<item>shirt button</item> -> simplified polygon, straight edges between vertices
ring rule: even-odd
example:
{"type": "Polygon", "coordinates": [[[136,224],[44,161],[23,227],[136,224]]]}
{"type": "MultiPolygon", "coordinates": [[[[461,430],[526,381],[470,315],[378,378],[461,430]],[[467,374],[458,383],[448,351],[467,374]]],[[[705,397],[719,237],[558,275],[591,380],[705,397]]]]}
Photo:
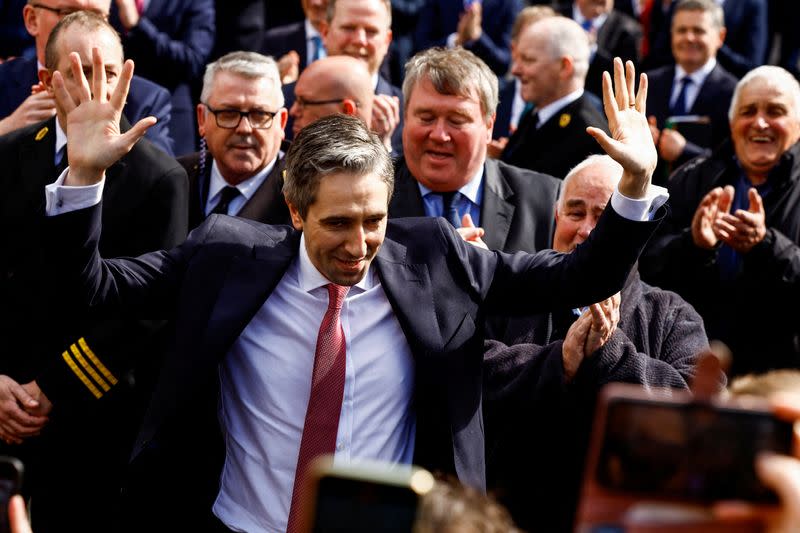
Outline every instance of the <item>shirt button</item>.
{"type": "Polygon", "coordinates": [[[336,450],[339,451],[345,450],[344,449],[345,447],[343,443],[338,443],[336,446],[336,450]]]}
{"type": "Polygon", "coordinates": [[[62,199],[59,199],[56,204],[58,208],[62,208],[64,203],[62,199]]]}

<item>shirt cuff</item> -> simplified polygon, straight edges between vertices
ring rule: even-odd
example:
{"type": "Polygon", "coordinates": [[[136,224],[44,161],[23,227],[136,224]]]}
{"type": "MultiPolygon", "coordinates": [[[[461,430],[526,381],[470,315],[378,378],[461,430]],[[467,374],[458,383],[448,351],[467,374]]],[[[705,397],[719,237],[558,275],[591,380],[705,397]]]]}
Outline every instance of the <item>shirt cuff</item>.
{"type": "Polygon", "coordinates": [[[447,36],[446,43],[446,48],[451,49],[456,47],[456,43],[457,33],[452,33],[447,36]]]}
{"type": "Polygon", "coordinates": [[[100,204],[104,187],[105,178],[96,184],[87,186],[65,186],[63,184],[69,170],[68,168],[63,171],[55,182],[45,187],[46,205],[46,216],[54,216],[100,204]]]}
{"type": "Polygon", "coordinates": [[[621,216],[627,219],[635,221],[644,221],[653,220],[655,214],[660,207],[664,205],[669,197],[669,194],[666,188],[650,184],[645,198],[635,199],[629,198],[620,193],[618,189],[613,192],[611,199],[611,204],[614,210],[621,216]]]}

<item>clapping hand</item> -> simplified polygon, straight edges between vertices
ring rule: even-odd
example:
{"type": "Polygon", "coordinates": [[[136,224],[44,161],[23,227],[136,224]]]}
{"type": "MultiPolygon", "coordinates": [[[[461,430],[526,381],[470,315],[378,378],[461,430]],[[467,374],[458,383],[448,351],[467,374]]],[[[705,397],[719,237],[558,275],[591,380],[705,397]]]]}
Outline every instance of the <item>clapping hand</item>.
{"type": "Polygon", "coordinates": [[[624,67],[620,58],[614,58],[614,88],[610,76],[606,71],[603,75],[603,99],[604,109],[608,120],[611,137],[602,130],[594,127],[587,128],[587,133],[594,137],[606,152],[624,168],[623,175],[618,188],[623,195],[629,198],[638,199],[646,196],[658,158],[650,128],[646,115],[646,102],[648,85],[647,76],[641,73],[638,93],[634,92],[635,68],[629,60],[624,67]]]}
{"type": "Polygon", "coordinates": [[[562,359],[565,381],[570,382],[577,372],[584,359],[590,356],[605,345],[611,337],[616,329],[620,319],[620,312],[621,296],[619,292],[611,297],[598,303],[593,304],[572,324],[565,337],[562,347],[562,359]]]}
{"type": "Polygon", "coordinates": [[[131,150],[135,144],[156,121],[155,117],[147,117],[140,120],[127,132],[121,134],[119,123],[133,73],[134,66],[131,60],[125,61],[119,81],[112,94],[108,95],[106,87],[106,73],[101,51],[97,48],[92,48],[93,71],[91,88],[83,72],[80,56],[72,52],[69,57],[72,74],[79,86],[77,103],[68,91],[61,73],[57,71],[53,73],[53,85],[57,102],[67,115],[68,158],[70,169],[64,185],[94,185],[103,179],[106,169],[131,150]]]}

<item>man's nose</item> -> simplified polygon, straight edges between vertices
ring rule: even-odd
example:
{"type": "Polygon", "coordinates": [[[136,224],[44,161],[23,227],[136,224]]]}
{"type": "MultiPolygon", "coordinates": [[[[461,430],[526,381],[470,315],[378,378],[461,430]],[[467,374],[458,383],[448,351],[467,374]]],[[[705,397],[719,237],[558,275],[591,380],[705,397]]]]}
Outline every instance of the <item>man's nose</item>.
{"type": "Polygon", "coordinates": [[[345,248],[350,257],[355,258],[361,258],[366,256],[367,251],[366,234],[361,226],[357,226],[348,236],[348,238],[345,244],[345,248]]]}
{"type": "Polygon", "coordinates": [[[430,137],[433,139],[440,142],[448,142],[450,138],[444,119],[438,119],[434,122],[430,137]]]}
{"type": "Polygon", "coordinates": [[[249,119],[249,115],[244,115],[240,117],[239,125],[237,125],[236,132],[252,132],[253,129],[249,119]]]}

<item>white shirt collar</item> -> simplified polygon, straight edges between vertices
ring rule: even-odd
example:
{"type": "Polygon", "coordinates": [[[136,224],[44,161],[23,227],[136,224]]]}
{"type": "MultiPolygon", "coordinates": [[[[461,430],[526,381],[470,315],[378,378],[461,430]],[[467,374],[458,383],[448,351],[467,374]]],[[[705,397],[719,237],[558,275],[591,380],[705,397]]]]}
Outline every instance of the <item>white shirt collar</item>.
{"type": "Polygon", "coordinates": [[[311,39],[316,36],[322,37],[320,33],[316,29],[307,17],[304,21],[306,38],[307,41],[311,39]]]}
{"type": "MultiPolygon", "coordinates": [[[[310,292],[331,282],[315,267],[310,258],[307,252],[304,233],[302,234],[299,246],[298,263],[298,284],[301,289],[306,292],[310,292]]],[[[360,292],[366,291],[373,287],[376,283],[374,268],[368,268],[364,277],[353,287],[358,288],[360,292]]]]}
{"type": "Polygon", "coordinates": [[[539,122],[537,126],[545,123],[553,116],[564,107],[580,98],[584,94],[584,89],[581,88],[560,98],[557,100],[541,108],[537,109],[537,113],[539,122]]]}
{"type": "MultiPolygon", "coordinates": [[[[608,18],[608,13],[604,13],[591,20],[592,29],[599,30],[608,18]]],[[[572,10],[573,16],[573,20],[582,26],[585,21],[587,20],[582,14],[576,3],[573,3],[572,10]]]]}
{"type": "Polygon", "coordinates": [[[55,155],[67,144],[67,138],[66,134],[60,125],[57,117],[56,116],[55,125],[56,140],[55,147],[55,155]]]}
{"type": "MultiPolygon", "coordinates": [[[[470,181],[460,188],[458,192],[469,199],[472,203],[478,205],[479,203],[479,196],[485,164],[482,164],[476,173],[470,181]]],[[[432,190],[428,188],[418,181],[418,185],[422,196],[424,197],[433,192],[432,190]]]]}
{"type": "Polygon", "coordinates": [[[687,74],[685,70],[681,66],[676,64],[675,69],[675,76],[674,81],[676,82],[680,81],[683,77],[688,76],[696,86],[694,87],[701,87],[707,77],[717,64],[716,58],[711,57],[702,67],[691,74],[687,74]]]}
{"type": "MultiPolygon", "coordinates": [[[[273,161],[252,177],[241,182],[235,186],[239,191],[243,197],[249,200],[264,181],[275,166],[277,159],[277,155],[273,161]]],[[[225,187],[229,185],[222,176],[219,170],[216,160],[213,159],[210,177],[208,195],[207,201],[215,197],[225,187]]]]}

